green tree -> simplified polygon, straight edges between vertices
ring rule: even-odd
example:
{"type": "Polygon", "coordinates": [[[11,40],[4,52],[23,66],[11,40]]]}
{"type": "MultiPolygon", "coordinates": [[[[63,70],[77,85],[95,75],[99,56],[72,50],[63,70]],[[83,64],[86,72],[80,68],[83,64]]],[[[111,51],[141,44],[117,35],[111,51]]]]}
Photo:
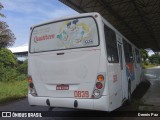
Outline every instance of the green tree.
{"type": "MultiPolygon", "coordinates": [[[[10,31],[9,27],[6,22],[0,21],[0,48],[4,47],[11,46],[13,45],[15,41],[15,37],[11,30],[10,31]]],[[[4,9],[3,8],[3,6],[0,2],[0,10],[4,9]]],[[[0,12],[0,17],[5,17],[5,15],[1,13],[0,12]]]]}
{"type": "Polygon", "coordinates": [[[24,74],[27,76],[28,72],[28,60],[25,60],[22,64],[18,64],[17,69],[19,72],[19,73],[24,74]]]}
{"type": "Polygon", "coordinates": [[[140,51],[143,63],[144,62],[146,62],[146,61],[149,57],[148,53],[145,49],[141,49],[140,51]]]}
{"type": "Polygon", "coordinates": [[[154,54],[149,57],[149,61],[153,64],[160,64],[160,54],[154,54]]]}
{"type": "Polygon", "coordinates": [[[3,64],[4,67],[13,67],[11,68],[15,67],[15,66],[17,63],[17,59],[15,55],[9,50],[6,48],[0,48],[0,63],[3,64]]]}
{"type": "MultiPolygon", "coordinates": [[[[0,10],[4,8],[2,4],[0,2],[0,10]]],[[[5,17],[5,15],[1,13],[0,12],[0,17],[5,17]]]]}
{"type": "Polygon", "coordinates": [[[17,58],[15,56],[11,51],[6,48],[0,48],[0,81],[5,82],[16,81],[25,80],[26,78],[26,68],[27,70],[26,65],[27,67],[26,63],[27,64],[26,62],[20,66],[19,65],[17,62],[17,58]],[[16,70],[19,69],[20,69],[20,71],[16,70]]]}

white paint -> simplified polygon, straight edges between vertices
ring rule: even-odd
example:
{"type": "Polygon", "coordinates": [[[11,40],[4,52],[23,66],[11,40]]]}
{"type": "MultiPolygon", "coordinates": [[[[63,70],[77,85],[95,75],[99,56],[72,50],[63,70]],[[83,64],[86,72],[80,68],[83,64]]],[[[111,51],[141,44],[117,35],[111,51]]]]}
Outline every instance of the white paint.
{"type": "MultiPolygon", "coordinates": [[[[33,45],[30,52],[37,52],[39,53],[29,53],[29,59],[28,64],[29,62],[28,71],[29,75],[32,76],[33,82],[38,95],[38,97],[33,97],[29,91],[28,97],[30,105],[41,105],[46,106],[46,100],[49,99],[51,103],[51,106],[56,107],[65,107],[74,108],[74,101],[78,99],[78,108],[87,109],[101,110],[106,111],[111,111],[121,106],[124,99],[128,99],[128,79],[130,79],[126,77],[126,64],[124,58],[124,53],[122,39],[123,38],[127,39],[122,35],[109,23],[104,19],[97,13],[88,13],[61,19],[58,20],[72,19],[73,18],[75,19],[79,17],[85,17],[99,15],[95,19],[98,28],[100,44],[99,46],[95,46],[97,43],[97,39],[98,33],[94,32],[90,35],[94,42],[93,46],[88,47],[88,45],[84,46],[85,48],[70,49],[64,50],[52,51],[53,47],[59,47],[55,44],[48,42],[37,46],[39,49],[32,49],[35,47],[33,41],[33,37],[31,37],[31,44],[33,45]],[[122,55],[123,69],[121,69],[120,63],[108,63],[107,59],[106,44],[104,33],[104,24],[108,26],[115,31],[118,40],[117,41],[121,42],[122,50],[122,55]],[[102,96],[97,99],[92,99],[92,94],[96,87],[95,86],[97,79],[97,75],[103,73],[105,75],[104,87],[102,91],[102,96]],[[74,98],[74,91],[89,91],[89,98],[74,98]],[[66,84],[70,86],[69,90],[56,90],[56,85],[60,84],[66,84]],[[46,52],[40,52],[42,48],[46,52]],[[57,55],[57,53],[65,53],[61,55],[57,55]],[[114,78],[117,79],[114,83],[114,78]],[[47,52],[48,49],[52,50],[47,52]]],[[[134,63],[134,67],[137,66],[135,70],[135,74],[136,78],[132,82],[132,93],[140,81],[141,68],[140,64],[135,61],[134,63]]],[[[88,24],[88,21],[84,21],[87,25],[95,30],[96,24],[88,24]]],[[[60,25],[53,30],[48,32],[51,33],[59,30],[60,25]]],[[[52,23],[55,21],[51,21],[42,24],[47,24],[48,27],[50,22],[52,23]]],[[[132,43],[126,40],[131,44],[134,50],[136,48],[132,43]]],[[[42,25],[42,29],[44,29],[46,25],[42,25]]],[[[71,27],[74,29],[74,26],[71,27]]]]}

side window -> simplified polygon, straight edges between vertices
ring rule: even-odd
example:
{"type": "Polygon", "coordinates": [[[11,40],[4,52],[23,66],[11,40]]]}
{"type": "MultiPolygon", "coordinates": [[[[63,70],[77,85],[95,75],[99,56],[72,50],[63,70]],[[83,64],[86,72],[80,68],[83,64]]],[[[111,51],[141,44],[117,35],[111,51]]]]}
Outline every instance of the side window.
{"type": "Polygon", "coordinates": [[[136,55],[136,59],[137,63],[140,63],[140,54],[138,49],[135,49],[136,55]]]}
{"type": "Polygon", "coordinates": [[[106,43],[107,55],[108,62],[113,63],[118,63],[119,61],[117,48],[117,44],[115,32],[113,30],[106,26],[104,26],[104,30],[106,43]]]}
{"type": "Polygon", "coordinates": [[[126,63],[133,63],[134,62],[133,59],[132,47],[128,42],[123,39],[123,43],[124,49],[125,59],[126,63]]]}

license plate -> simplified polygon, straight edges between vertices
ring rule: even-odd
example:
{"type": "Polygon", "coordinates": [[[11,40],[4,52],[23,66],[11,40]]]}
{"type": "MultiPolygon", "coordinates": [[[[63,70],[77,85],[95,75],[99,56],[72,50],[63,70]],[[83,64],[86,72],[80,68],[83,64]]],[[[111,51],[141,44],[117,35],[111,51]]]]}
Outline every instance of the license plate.
{"type": "Polygon", "coordinates": [[[69,85],[61,84],[56,86],[56,90],[69,90],[69,85]]]}

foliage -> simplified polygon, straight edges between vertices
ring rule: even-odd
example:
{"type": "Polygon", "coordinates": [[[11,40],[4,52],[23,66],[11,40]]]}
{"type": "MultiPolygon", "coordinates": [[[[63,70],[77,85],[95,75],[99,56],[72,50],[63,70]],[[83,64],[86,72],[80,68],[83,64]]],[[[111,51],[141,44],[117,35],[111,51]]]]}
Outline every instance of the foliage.
{"type": "Polygon", "coordinates": [[[152,68],[152,67],[156,67],[156,65],[151,64],[147,64],[147,65],[143,63],[142,66],[143,69],[152,68]]]}
{"type": "Polygon", "coordinates": [[[27,75],[28,71],[28,60],[26,60],[23,62],[18,64],[17,69],[19,72],[19,73],[27,75]]]}
{"type": "Polygon", "coordinates": [[[149,56],[147,51],[143,49],[141,49],[140,52],[141,52],[142,60],[142,68],[145,68],[143,69],[148,68],[155,67],[156,65],[160,65],[160,54],[157,52],[156,51],[153,55],[149,56]]]}
{"type": "Polygon", "coordinates": [[[13,81],[17,81],[24,80],[26,79],[26,75],[27,75],[26,73],[27,69],[26,71],[27,67],[27,62],[26,62],[21,65],[20,66],[17,62],[17,60],[14,54],[9,50],[5,48],[1,48],[0,51],[0,81],[6,82],[13,81]]]}
{"type": "Polygon", "coordinates": [[[26,97],[28,88],[27,89],[27,84],[28,84],[26,80],[21,81],[7,82],[0,82],[0,96],[1,94],[0,99],[0,104],[6,102],[12,101],[18,99],[26,97]]]}
{"type": "Polygon", "coordinates": [[[154,54],[149,57],[149,61],[153,64],[157,64],[156,65],[160,64],[160,54],[154,54]]]}
{"type": "MultiPolygon", "coordinates": [[[[0,2],[0,11],[3,7],[4,8],[2,4],[0,2]]],[[[0,17],[5,17],[4,14],[0,13],[0,17]]]]}
{"type": "MultiPolygon", "coordinates": [[[[11,46],[14,44],[15,38],[14,34],[12,32],[9,28],[9,27],[6,22],[0,21],[0,48],[4,47],[11,46]]],[[[0,2],[0,10],[2,10],[3,6],[0,2]]],[[[0,17],[5,17],[4,14],[0,13],[0,17]]]]}
{"type": "Polygon", "coordinates": [[[18,72],[15,68],[8,67],[4,67],[4,66],[1,62],[0,64],[0,81],[7,82],[14,81],[18,81],[25,80],[26,79],[26,75],[18,72]]]}
{"type": "Polygon", "coordinates": [[[149,61],[144,61],[143,64],[145,65],[149,65],[150,64],[149,61]]]}
{"type": "MultiPolygon", "coordinates": [[[[16,58],[14,54],[9,50],[4,47],[12,46],[15,40],[15,37],[11,30],[10,31],[8,24],[7,26],[6,22],[0,21],[0,103],[8,102],[13,100],[25,97],[27,93],[27,84],[26,77],[27,65],[27,61],[21,64],[18,63],[16,58]]],[[[0,2],[0,10],[4,9],[3,8],[3,6],[0,2]]],[[[5,17],[5,15],[1,13],[0,12],[0,17],[5,17]]]]}
{"type": "Polygon", "coordinates": [[[140,51],[143,63],[145,61],[146,61],[149,56],[147,51],[145,49],[141,49],[140,51]]]}
{"type": "Polygon", "coordinates": [[[5,67],[9,66],[13,68],[17,63],[17,59],[15,55],[14,54],[13,55],[11,51],[5,48],[1,48],[0,51],[0,62],[3,63],[4,67],[5,67]]]}

